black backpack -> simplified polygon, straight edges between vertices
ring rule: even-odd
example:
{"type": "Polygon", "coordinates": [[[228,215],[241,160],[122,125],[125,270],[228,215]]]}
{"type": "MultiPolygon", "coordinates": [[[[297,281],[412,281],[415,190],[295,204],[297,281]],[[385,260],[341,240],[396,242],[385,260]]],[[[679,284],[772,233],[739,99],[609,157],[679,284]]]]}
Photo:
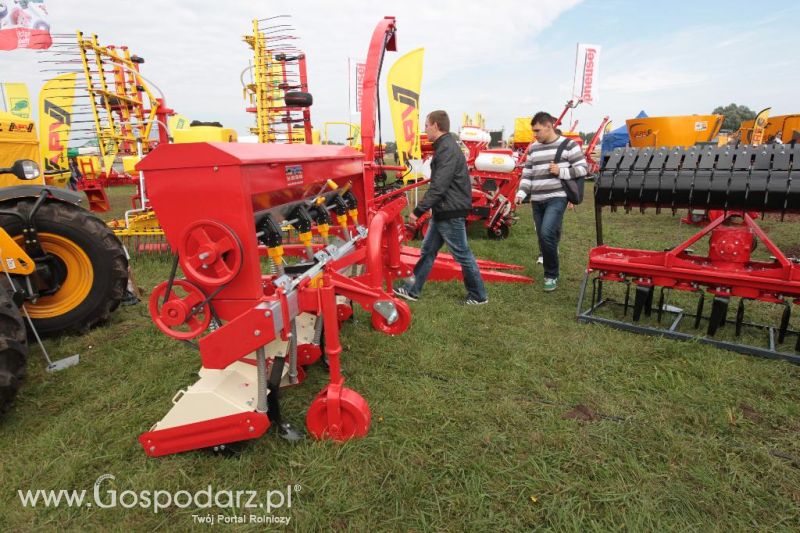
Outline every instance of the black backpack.
{"type": "MultiPolygon", "coordinates": [[[[569,202],[575,205],[581,204],[584,198],[585,177],[581,177],[573,179],[560,180],[563,189],[569,202]]],[[[565,150],[571,139],[565,138],[558,148],[554,160],[557,164],[559,162],[564,150],[565,150]]]]}

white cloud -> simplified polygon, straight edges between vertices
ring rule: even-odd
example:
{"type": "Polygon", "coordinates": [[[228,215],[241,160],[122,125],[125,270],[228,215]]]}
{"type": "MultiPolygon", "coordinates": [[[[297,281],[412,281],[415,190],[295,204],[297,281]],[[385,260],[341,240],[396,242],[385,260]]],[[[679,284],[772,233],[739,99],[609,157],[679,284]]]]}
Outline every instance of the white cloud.
{"type": "MultiPolygon", "coordinates": [[[[536,35],[581,0],[543,0],[525,9],[516,1],[466,2],[451,0],[365,3],[359,0],[278,2],[187,0],[141,0],[134,2],[115,0],[50,1],[49,6],[54,32],[72,33],[75,29],[98,34],[101,44],[123,44],[147,60],[141,71],[166,93],[168,106],[192,118],[220,121],[244,133],[254,120],[246,111],[239,76],[250,60],[250,50],[241,37],[252,30],[251,19],[287,13],[308,59],[309,83],[315,100],[311,118],[319,127],[323,121],[347,120],[347,58],[364,59],[374,26],[385,14],[397,16],[399,53],[386,55],[384,74],[399,55],[418,47],[426,47],[422,102],[423,109],[445,108],[457,117],[464,111],[484,111],[477,106],[504,93],[505,107],[515,96],[497,88],[502,82],[482,75],[510,56],[530,54],[536,35]]],[[[37,72],[36,54],[26,51],[0,52],[0,80],[26,82],[36,91],[46,76],[37,72]]],[[[383,132],[391,131],[387,112],[383,132]]]]}
{"type": "MultiPolygon", "coordinates": [[[[655,33],[644,31],[627,9],[658,9],[632,2],[592,7],[597,20],[583,20],[579,11],[568,17],[577,27],[567,26],[562,14],[580,4],[579,0],[540,0],[523,4],[516,0],[365,2],[359,0],[270,2],[251,0],[138,0],[50,0],[54,31],[70,33],[77,29],[97,34],[102,44],[124,44],[147,59],[142,71],[166,93],[168,106],[192,118],[220,121],[244,133],[254,120],[246,111],[239,78],[251,55],[241,36],[251,31],[251,19],[288,13],[308,59],[310,89],[314,96],[311,119],[318,128],[325,121],[346,121],[348,111],[347,60],[364,58],[374,26],[385,14],[397,16],[399,52],[387,55],[383,74],[401,54],[422,46],[426,49],[421,105],[423,111],[445,108],[457,122],[464,112],[484,114],[489,127],[513,128],[513,119],[543,109],[558,115],[571,94],[576,41],[542,39],[542,31],[559,23],[558,33],[582,38],[587,28],[607,28],[607,38],[589,39],[603,46],[599,78],[600,100],[594,106],[582,105],[567,120],[580,119],[579,130],[594,130],[607,113],[618,126],[641,109],[659,115],[705,113],[719,105],[734,102],[756,108],[772,105],[774,114],[798,111],[788,83],[797,84],[800,70],[794,57],[791,31],[775,32],[773,26],[797,16],[797,8],[773,10],[761,20],[742,20],[737,27],[720,23],[703,24],[688,17],[686,26],[655,33]]],[[[37,55],[28,51],[0,52],[0,80],[25,81],[36,91],[45,76],[38,71],[37,55]]],[[[384,139],[393,137],[388,114],[384,111],[384,139]]],[[[386,101],[384,80],[381,84],[382,100],[386,101]]]]}

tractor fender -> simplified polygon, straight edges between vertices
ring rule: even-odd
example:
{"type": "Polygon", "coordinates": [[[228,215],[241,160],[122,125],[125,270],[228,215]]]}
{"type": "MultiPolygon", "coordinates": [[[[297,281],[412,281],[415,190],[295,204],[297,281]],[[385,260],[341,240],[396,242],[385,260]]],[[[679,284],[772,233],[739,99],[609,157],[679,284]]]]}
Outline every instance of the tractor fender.
{"type": "Polygon", "coordinates": [[[83,201],[83,195],[70,190],[56,187],[37,185],[20,185],[3,188],[0,188],[0,202],[4,202],[8,200],[12,200],[26,198],[38,198],[41,194],[42,190],[47,190],[51,198],[66,203],[78,205],[83,201]]]}

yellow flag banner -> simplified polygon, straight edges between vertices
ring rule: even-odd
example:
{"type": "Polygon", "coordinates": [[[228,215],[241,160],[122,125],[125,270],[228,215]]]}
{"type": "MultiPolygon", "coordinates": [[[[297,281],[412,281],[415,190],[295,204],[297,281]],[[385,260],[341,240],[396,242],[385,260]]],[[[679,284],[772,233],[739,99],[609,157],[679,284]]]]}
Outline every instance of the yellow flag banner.
{"type": "Polygon", "coordinates": [[[113,131],[110,127],[102,129],[102,134],[98,141],[104,143],[104,151],[105,155],[102,160],[102,171],[106,176],[110,175],[117,156],[119,146],[116,140],[120,134],[119,128],[117,125],[117,132],[113,131]]]}
{"type": "Polygon", "coordinates": [[[750,144],[755,145],[759,145],[763,143],[764,132],[767,124],[769,115],[771,108],[766,108],[758,113],[754,121],[753,130],[750,144]]]}
{"type": "Polygon", "coordinates": [[[181,129],[188,129],[190,126],[190,120],[186,117],[180,114],[176,114],[168,118],[168,128],[170,132],[181,129]]]}
{"type": "Polygon", "coordinates": [[[532,116],[526,116],[524,117],[516,117],[514,123],[515,127],[513,136],[515,144],[527,144],[534,141],[534,137],[531,124],[532,116]]]}
{"type": "Polygon", "coordinates": [[[69,165],[67,155],[72,118],[72,109],[74,98],[76,78],[76,72],[58,76],[48,81],[42,88],[39,101],[40,143],[45,171],[69,171],[69,165]]]}
{"type": "Polygon", "coordinates": [[[23,83],[4,83],[2,88],[5,102],[5,109],[14,116],[25,119],[31,119],[31,107],[29,94],[27,86],[23,83]]]}
{"type": "Polygon", "coordinates": [[[397,60],[389,71],[387,78],[387,88],[389,96],[389,105],[397,144],[398,162],[402,166],[407,159],[421,159],[420,131],[419,122],[419,105],[423,66],[424,48],[419,48],[408,53],[397,60]]]}

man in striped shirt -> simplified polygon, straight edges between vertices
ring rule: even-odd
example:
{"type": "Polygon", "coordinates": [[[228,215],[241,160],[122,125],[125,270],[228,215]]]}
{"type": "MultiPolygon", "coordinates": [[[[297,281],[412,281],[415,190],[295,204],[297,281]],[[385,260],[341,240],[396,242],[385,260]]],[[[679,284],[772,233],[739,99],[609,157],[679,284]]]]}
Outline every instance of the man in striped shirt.
{"type": "Polygon", "coordinates": [[[568,203],[561,181],[586,176],[588,172],[588,166],[579,145],[575,141],[567,140],[556,131],[555,126],[556,119],[547,112],[538,112],[533,118],[531,122],[536,141],[529,146],[523,170],[521,183],[515,199],[519,206],[529,195],[532,205],[533,217],[544,268],[544,290],[549,292],[557,288],[559,273],[558,247],[560,239],[563,219],[568,203]],[[558,161],[555,160],[559,147],[564,144],[558,161]]]}

